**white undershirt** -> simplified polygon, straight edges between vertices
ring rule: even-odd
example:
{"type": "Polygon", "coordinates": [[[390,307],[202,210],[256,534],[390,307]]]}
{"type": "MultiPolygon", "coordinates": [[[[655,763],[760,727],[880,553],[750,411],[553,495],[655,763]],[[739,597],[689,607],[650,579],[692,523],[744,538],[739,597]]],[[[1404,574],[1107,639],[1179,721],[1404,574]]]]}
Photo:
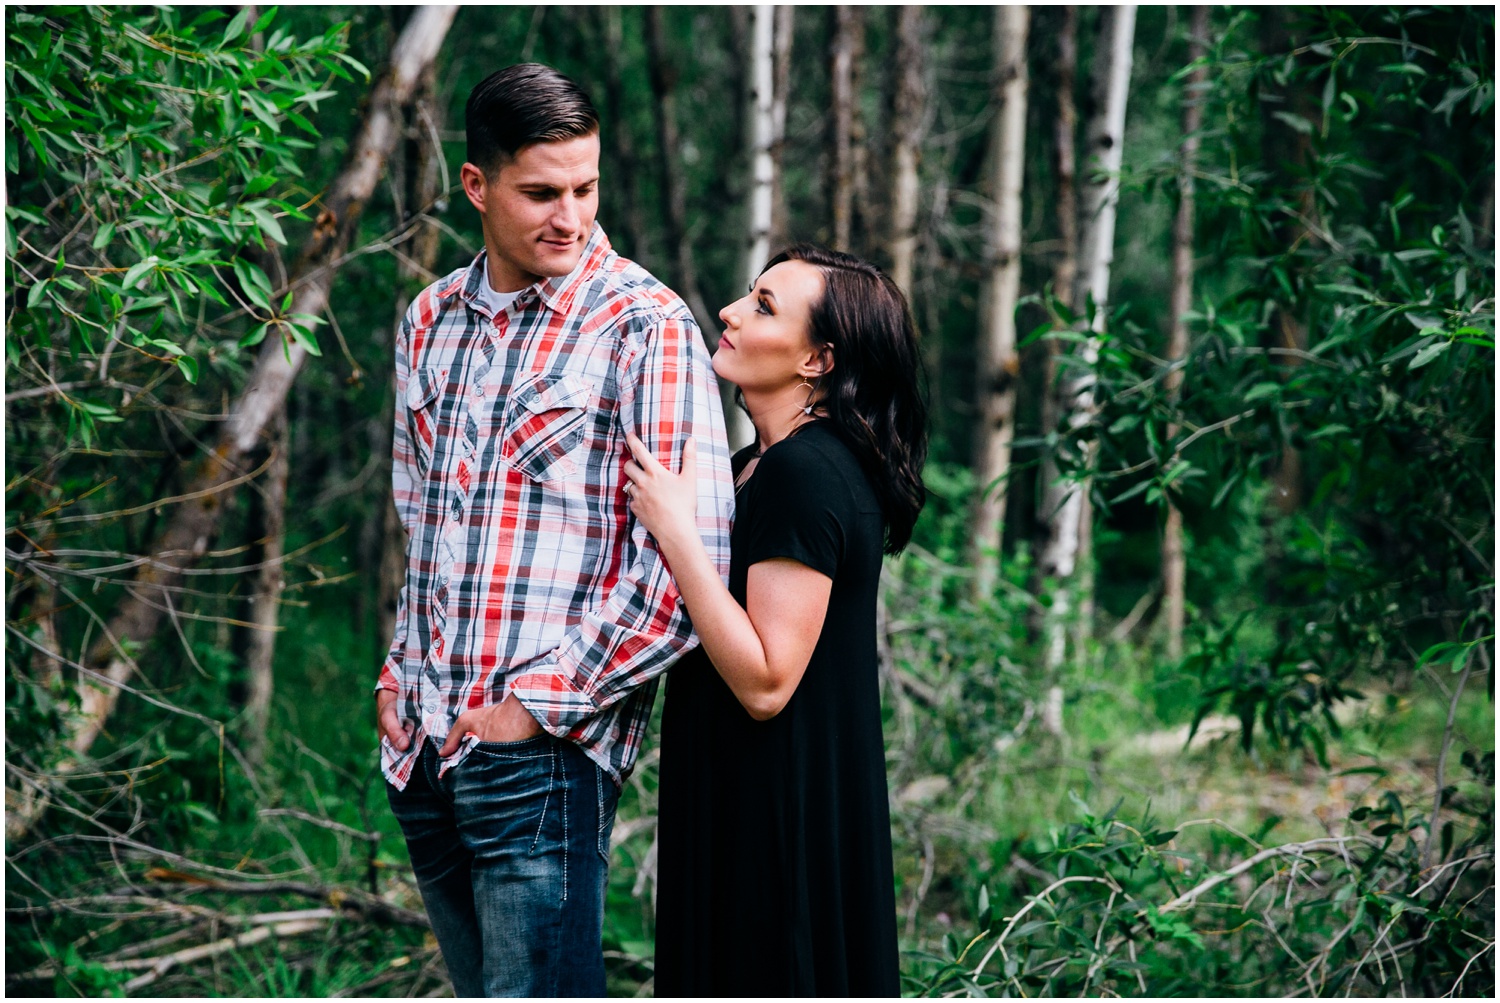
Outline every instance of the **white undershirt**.
{"type": "Polygon", "coordinates": [[[525,292],[527,287],[511,292],[503,292],[495,290],[491,285],[487,273],[477,296],[478,303],[493,317],[497,317],[506,310],[525,292]]]}

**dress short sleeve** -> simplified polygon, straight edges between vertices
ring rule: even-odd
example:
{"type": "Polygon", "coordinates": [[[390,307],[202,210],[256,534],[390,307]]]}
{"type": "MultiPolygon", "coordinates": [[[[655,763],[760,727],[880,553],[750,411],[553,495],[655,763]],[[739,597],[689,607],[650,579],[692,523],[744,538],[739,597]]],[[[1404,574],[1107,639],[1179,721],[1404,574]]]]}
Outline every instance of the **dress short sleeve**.
{"type": "Polygon", "coordinates": [[[812,443],[798,442],[794,436],[766,451],[747,486],[746,539],[746,566],[776,558],[790,558],[834,579],[844,558],[849,533],[850,503],[847,485],[812,443]]]}

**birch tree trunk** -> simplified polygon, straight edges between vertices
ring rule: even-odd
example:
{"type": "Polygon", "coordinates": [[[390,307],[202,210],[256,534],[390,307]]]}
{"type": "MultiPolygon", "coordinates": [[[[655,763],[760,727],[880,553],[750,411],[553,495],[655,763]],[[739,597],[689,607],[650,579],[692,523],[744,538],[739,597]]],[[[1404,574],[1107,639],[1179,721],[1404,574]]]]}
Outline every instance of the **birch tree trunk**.
{"type": "MultiPolygon", "coordinates": [[[[650,78],[655,100],[662,207],[668,243],[673,247],[678,290],[696,319],[710,350],[717,348],[719,330],[715,313],[710,312],[701,294],[687,228],[685,183],[679,162],[680,141],[676,116],[675,91],[677,72],[669,54],[662,6],[649,6],[645,8],[650,78]]],[[[720,382],[720,392],[731,448],[738,448],[749,442],[748,423],[734,401],[732,386],[720,382]]]]}
{"type": "MultiPolygon", "coordinates": [[[[1053,163],[1055,190],[1054,214],[1059,248],[1053,263],[1052,280],[1053,295],[1076,318],[1083,310],[1075,298],[1078,246],[1078,214],[1076,188],[1076,140],[1077,126],[1076,97],[1078,7],[1068,4],[1060,9],[1062,20],[1055,39],[1056,48],[1052,71],[1056,108],[1053,124],[1053,163]]],[[[1064,498],[1056,454],[1049,449],[1043,453],[1040,469],[1041,505],[1038,514],[1038,555],[1044,555],[1058,528],[1054,516],[1064,498]]],[[[1044,435],[1056,432],[1063,413],[1062,388],[1059,384],[1059,359],[1064,343],[1055,339],[1046,339],[1040,421],[1044,435]]],[[[1047,561],[1039,559],[1036,571],[1038,595],[1047,587],[1047,561]]],[[[1035,617],[1034,628],[1040,631],[1048,630],[1044,610],[1035,617]]]]}
{"type": "MultiPolygon", "coordinates": [[[[137,666],[129,649],[142,647],[153,638],[167,604],[161,598],[209,548],[217,532],[227,492],[248,479],[242,461],[259,445],[271,419],[282,406],[307,353],[299,344],[273,336],[266,339],[245,389],[234,402],[212,454],[199,461],[164,532],[150,546],[155,558],[140,568],[127,594],[88,660],[100,668],[101,679],[89,679],[82,684],[80,713],[62,738],[77,757],[85,757],[137,666]]],[[[400,109],[409,102],[423,72],[435,60],[458,8],[452,5],[419,8],[410,18],[393,48],[387,68],[373,88],[343,169],[324,193],[314,230],[293,269],[291,313],[321,314],[327,305],[332,281],[365,201],[370,197],[400,133],[400,109]]],[[[61,772],[76,770],[78,759],[65,764],[61,772]]]]}
{"type": "MultiPolygon", "coordinates": [[[[751,48],[746,98],[747,148],[751,181],[747,195],[747,236],[742,288],[754,282],[770,253],[775,180],[776,104],[774,64],[777,12],[770,4],[751,7],[751,48]]],[[[743,411],[726,400],[725,412],[731,450],[753,442],[755,433],[743,411]]]]}
{"type": "Polygon", "coordinates": [[[831,245],[836,250],[847,252],[850,247],[854,193],[851,136],[855,96],[853,90],[853,25],[855,16],[850,6],[840,4],[829,7],[831,41],[829,70],[832,106],[831,141],[828,145],[828,186],[832,225],[831,245]]]}
{"type": "Polygon", "coordinates": [[[894,70],[896,75],[891,120],[891,221],[888,253],[891,263],[891,276],[910,301],[912,297],[913,267],[918,243],[917,230],[919,191],[920,138],[925,100],[924,71],[925,51],[923,6],[904,5],[897,9],[894,70]]]}
{"type": "Polygon", "coordinates": [[[1019,360],[1016,350],[1015,313],[1019,296],[1021,253],[1021,203],[1028,80],[1026,54],[1031,9],[1025,5],[997,6],[994,13],[994,119],[991,126],[989,159],[993,218],[988,233],[988,268],[981,308],[981,346],[979,363],[980,415],[976,435],[975,475],[980,490],[973,509],[970,535],[977,596],[989,598],[998,574],[1014,419],[1019,360]]]}
{"type": "Polygon", "coordinates": [[[635,166],[637,162],[637,152],[630,132],[625,123],[621,59],[624,42],[623,20],[620,6],[597,7],[603,42],[603,52],[599,54],[603,66],[606,92],[604,96],[608,124],[604,130],[612,149],[617,170],[609,179],[611,185],[617,187],[619,200],[623,208],[619,223],[623,231],[622,245],[627,256],[639,261],[649,256],[645,243],[647,230],[645,218],[636,193],[635,166]]]}
{"type": "Polygon", "coordinates": [[[251,612],[252,627],[247,650],[246,753],[250,762],[259,764],[263,759],[266,746],[265,736],[274,689],[274,662],[279,621],[280,598],[284,585],[285,513],[289,472],[290,435],[286,409],[282,408],[273,420],[271,452],[263,489],[263,541],[256,593],[251,612]]]}
{"type": "MultiPolygon", "coordinates": [[[[784,187],[784,151],[790,78],[790,64],[794,33],[794,5],[774,5],[771,9],[772,33],[771,134],[770,146],[772,170],[771,177],[771,212],[767,255],[788,242],[787,210],[784,187]]],[[[753,97],[748,103],[753,106],[753,97]]]]}
{"type": "Polygon", "coordinates": [[[659,167],[661,178],[661,206],[669,243],[674,255],[678,290],[708,338],[712,338],[718,328],[711,323],[716,315],[709,311],[699,289],[686,219],[686,186],[680,164],[680,137],[676,113],[675,88],[678,73],[669,53],[662,6],[647,6],[646,13],[650,79],[655,101],[659,167]]]}
{"type": "MultiPolygon", "coordinates": [[[[1182,103],[1182,143],[1179,155],[1179,200],[1173,229],[1173,272],[1171,302],[1171,326],[1166,358],[1170,368],[1164,385],[1170,401],[1177,400],[1184,376],[1181,366],[1188,354],[1189,338],[1185,317],[1192,301],[1196,161],[1200,142],[1198,134],[1202,121],[1202,94],[1208,78],[1206,66],[1193,68],[1185,82],[1182,103]]],[[[1181,512],[1169,495],[1161,552],[1167,656],[1174,662],[1182,657],[1185,616],[1185,561],[1181,512]]],[[[1208,7],[1199,4],[1192,8],[1189,36],[1189,60],[1195,62],[1204,58],[1208,28],[1208,7]]],[[[1181,431],[1175,423],[1168,426],[1167,437],[1171,442],[1181,431]]]]}
{"type": "MultiPolygon", "coordinates": [[[[1082,188],[1078,270],[1072,300],[1076,304],[1094,303],[1093,332],[1102,332],[1106,320],[1126,108],[1133,53],[1135,4],[1100,8],[1100,24],[1092,77],[1094,104],[1087,131],[1089,173],[1082,188]]],[[[1058,583],[1052,607],[1055,617],[1049,626],[1046,661],[1051,668],[1062,665],[1065,655],[1065,620],[1074,610],[1070,596],[1078,594],[1081,633],[1087,630],[1087,566],[1091,558],[1091,506],[1087,505],[1088,480],[1061,484],[1054,479],[1045,486],[1043,512],[1049,530],[1039,558],[1039,574],[1058,583]]],[[[1098,341],[1092,338],[1082,344],[1081,365],[1072,369],[1060,384],[1062,411],[1072,429],[1085,425],[1095,413],[1093,366],[1097,363],[1098,341]]],[[[1087,448],[1080,460],[1086,468],[1093,458],[1087,448]]]]}

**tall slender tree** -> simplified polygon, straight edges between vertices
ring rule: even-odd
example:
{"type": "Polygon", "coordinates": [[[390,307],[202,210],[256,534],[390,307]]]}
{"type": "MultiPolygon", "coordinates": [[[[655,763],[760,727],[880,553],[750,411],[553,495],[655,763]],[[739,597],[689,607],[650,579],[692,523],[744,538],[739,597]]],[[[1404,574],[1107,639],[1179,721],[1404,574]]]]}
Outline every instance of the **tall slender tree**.
{"type": "MultiPolygon", "coordinates": [[[[1199,4],[1192,8],[1189,36],[1189,58],[1193,67],[1184,84],[1181,118],[1183,139],[1179,152],[1178,188],[1179,198],[1173,229],[1173,260],[1170,336],[1165,359],[1170,366],[1165,383],[1166,393],[1175,402],[1185,377],[1182,367],[1188,353],[1189,339],[1186,316],[1191,307],[1193,283],[1195,180],[1203,110],[1202,99],[1207,80],[1207,67],[1203,62],[1207,48],[1208,8],[1199,4]]],[[[1172,660],[1181,659],[1185,612],[1185,565],[1182,512],[1169,494],[1161,548],[1164,617],[1167,652],[1172,660]]],[[[1174,423],[1167,428],[1167,440],[1175,440],[1180,428],[1174,423]]]]}
{"type": "Polygon", "coordinates": [[[910,300],[912,294],[913,268],[918,242],[917,224],[919,200],[920,141],[925,99],[924,68],[926,52],[924,33],[924,8],[919,5],[902,5],[898,10],[895,26],[895,57],[890,66],[896,78],[893,89],[890,122],[890,226],[888,250],[892,278],[910,300]]]}
{"type": "MultiPolygon", "coordinates": [[[[700,327],[710,348],[717,347],[717,314],[710,311],[701,293],[686,218],[686,184],[680,161],[680,145],[675,96],[677,73],[670,51],[665,22],[665,9],[660,6],[647,6],[646,11],[646,34],[657,129],[659,169],[663,215],[668,242],[673,247],[677,286],[700,327]]],[[[720,392],[731,444],[737,447],[749,442],[746,425],[734,400],[732,387],[722,383],[720,392]]]]}
{"type": "Polygon", "coordinates": [[[862,9],[848,5],[834,5],[829,8],[830,30],[829,69],[832,107],[827,179],[832,223],[831,243],[834,249],[847,252],[851,249],[855,207],[857,88],[857,60],[863,28],[862,9]]]}
{"type": "Polygon", "coordinates": [[[789,230],[785,185],[784,158],[791,73],[790,68],[795,22],[795,7],[791,5],[775,5],[769,9],[772,32],[770,111],[771,199],[771,220],[767,246],[767,255],[787,242],[789,230]]]}
{"type": "MultiPolygon", "coordinates": [[[[1082,188],[1079,236],[1079,266],[1072,297],[1075,304],[1092,304],[1091,331],[1101,333],[1106,322],[1127,98],[1132,65],[1136,5],[1101,7],[1091,84],[1094,104],[1087,128],[1087,174],[1082,188]]],[[[1039,561],[1041,575],[1059,584],[1051,609],[1056,615],[1048,633],[1047,663],[1057,667],[1065,658],[1064,618],[1077,611],[1084,631],[1088,623],[1092,521],[1087,478],[1044,484],[1043,516],[1049,528],[1039,561]],[[1069,599],[1077,594],[1077,608],[1069,599]]],[[[1098,339],[1091,337],[1082,342],[1080,364],[1072,367],[1060,386],[1061,412],[1074,429],[1086,425],[1095,413],[1093,368],[1098,358],[1098,339]]],[[[1081,462],[1085,470],[1092,459],[1091,451],[1085,446],[1081,462]]]]}
{"type": "Polygon", "coordinates": [[[1018,304],[1021,261],[1021,208],[1028,76],[1026,53],[1031,8],[1023,5],[996,6],[993,31],[994,72],[992,104],[996,110],[991,125],[989,153],[991,216],[987,233],[987,269],[981,313],[980,388],[979,420],[975,434],[975,476],[980,489],[973,507],[971,541],[977,594],[986,598],[995,587],[1003,529],[1019,367],[1016,345],[1015,311],[1018,304]]]}
{"type": "Polygon", "coordinates": [[[649,72],[654,99],[662,215],[673,256],[677,287],[700,326],[711,337],[716,328],[711,323],[715,315],[708,310],[699,286],[694,255],[687,223],[686,182],[681,163],[681,141],[676,109],[676,88],[678,73],[667,37],[665,8],[654,5],[646,7],[646,35],[649,58],[649,72]]]}

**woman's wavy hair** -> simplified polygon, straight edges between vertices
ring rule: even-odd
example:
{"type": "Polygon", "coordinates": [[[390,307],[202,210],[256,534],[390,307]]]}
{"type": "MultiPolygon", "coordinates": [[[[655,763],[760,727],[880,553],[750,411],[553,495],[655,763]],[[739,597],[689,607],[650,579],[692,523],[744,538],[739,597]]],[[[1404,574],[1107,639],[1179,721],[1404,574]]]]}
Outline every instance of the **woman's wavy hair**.
{"type": "Polygon", "coordinates": [[[818,404],[863,465],[880,502],[886,525],[885,552],[894,554],[906,547],[926,496],[921,474],[927,452],[926,407],[922,397],[923,370],[912,317],[906,298],[893,280],[874,265],[856,257],[805,242],[787,247],[768,261],[762,272],[784,261],[801,261],[816,267],[824,274],[824,291],[810,311],[810,338],[815,346],[831,346],[834,367],[817,381],[818,404]]]}

